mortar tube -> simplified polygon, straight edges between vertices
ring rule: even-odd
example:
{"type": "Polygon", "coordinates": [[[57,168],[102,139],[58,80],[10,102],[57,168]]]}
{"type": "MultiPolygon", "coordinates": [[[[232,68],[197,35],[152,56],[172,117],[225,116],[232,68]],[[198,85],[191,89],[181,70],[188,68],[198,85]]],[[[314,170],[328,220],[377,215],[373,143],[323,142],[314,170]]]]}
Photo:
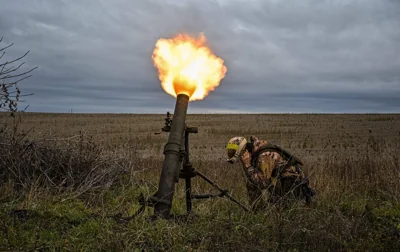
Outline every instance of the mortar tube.
{"type": "Polygon", "coordinates": [[[163,202],[158,202],[154,207],[154,213],[156,217],[161,217],[165,219],[169,219],[175,187],[175,185],[181,164],[180,155],[180,150],[185,128],[185,121],[189,100],[189,96],[185,94],[179,94],[177,98],[169,135],[167,143],[164,148],[164,154],[165,156],[164,160],[157,193],[157,198],[163,202]],[[163,203],[168,202],[169,204],[163,203]]]}

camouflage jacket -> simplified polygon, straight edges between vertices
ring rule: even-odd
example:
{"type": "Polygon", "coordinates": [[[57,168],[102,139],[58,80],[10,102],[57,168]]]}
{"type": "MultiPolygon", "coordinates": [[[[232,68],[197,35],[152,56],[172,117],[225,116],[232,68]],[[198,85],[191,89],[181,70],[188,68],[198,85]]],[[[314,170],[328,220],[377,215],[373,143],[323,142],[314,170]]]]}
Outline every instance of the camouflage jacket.
{"type": "MultiPolygon", "coordinates": [[[[286,165],[287,161],[280,154],[276,152],[270,151],[263,152],[256,157],[255,164],[253,167],[251,158],[252,154],[256,153],[262,146],[268,143],[268,142],[264,140],[259,140],[257,137],[253,136],[252,137],[253,148],[251,153],[247,150],[242,154],[241,158],[241,162],[245,173],[250,182],[256,186],[261,189],[265,189],[272,185],[276,185],[276,177],[273,176],[273,171],[275,168],[279,168],[286,165]]],[[[281,176],[284,177],[292,176],[301,177],[304,175],[301,172],[299,173],[295,166],[288,166],[285,170],[281,176]]]]}

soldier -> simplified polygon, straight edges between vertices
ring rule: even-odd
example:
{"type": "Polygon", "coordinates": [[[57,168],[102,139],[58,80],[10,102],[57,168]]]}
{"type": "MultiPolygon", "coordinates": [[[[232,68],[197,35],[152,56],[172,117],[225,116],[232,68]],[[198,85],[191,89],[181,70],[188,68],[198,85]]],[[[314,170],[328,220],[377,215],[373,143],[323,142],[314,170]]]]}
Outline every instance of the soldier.
{"type": "Polygon", "coordinates": [[[270,144],[264,140],[260,140],[255,136],[250,136],[250,143],[243,137],[235,137],[230,139],[226,147],[227,148],[228,162],[234,164],[240,161],[247,178],[246,184],[249,200],[252,210],[259,210],[266,207],[267,202],[273,203],[277,203],[295,199],[305,199],[306,206],[310,206],[312,197],[316,194],[309,186],[308,178],[303,173],[301,169],[303,162],[291,154],[286,150],[279,146],[270,144]],[[270,193],[266,203],[262,198],[262,191],[266,189],[270,193]]]}

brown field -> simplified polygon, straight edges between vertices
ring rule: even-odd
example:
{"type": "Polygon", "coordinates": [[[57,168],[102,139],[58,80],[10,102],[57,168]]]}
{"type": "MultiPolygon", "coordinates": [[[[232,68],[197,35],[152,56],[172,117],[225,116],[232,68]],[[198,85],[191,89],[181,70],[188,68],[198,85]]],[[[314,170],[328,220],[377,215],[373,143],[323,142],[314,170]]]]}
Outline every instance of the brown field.
{"type": "MultiPolygon", "coordinates": [[[[239,166],[226,165],[225,145],[231,137],[256,135],[260,138],[285,147],[305,161],[304,171],[310,178],[311,185],[319,192],[315,200],[315,212],[294,219],[290,211],[282,215],[275,215],[260,217],[266,227],[277,228],[267,218],[278,219],[283,227],[282,231],[270,230],[272,239],[267,248],[274,250],[298,248],[315,250],[321,246],[325,249],[342,250],[361,250],[368,246],[359,241],[367,238],[367,245],[378,250],[387,248],[389,241],[382,240],[377,235],[389,231],[372,221],[370,226],[362,226],[368,207],[378,207],[386,217],[387,211],[399,208],[400,186],[400,173],[399,169],[400,155],[400,114],[237,114],[231,115],[211,114],[187,115],[187,125],[199,128],[199,133],[190,136],[191,160],[195,168],[203,172],[223,188],[228,188],[233,195],[246,204],[247,198],[244,186],[244,177],[239,166]],[[291,237],[298,232],[306,240],[304,244],[299,241],[288,244],[284,242],[282,237],[291,237]],[[313,235],[323,235],[323,239],[319,241],[313,235]],[[371,228],[376,229],[373,234],[367,234],[371,228]],[[381,210],[381,204],[388,208],[381,210]],[[292,222],[284,222],[290,218],[292,222]]],[[[163,149],[168,137],[167,133],[155,135],[164,125],[164,115],[96,114],[67,114],[23,113],[18,128],[20,133],[28,133],[24,139],[46,144],[55,143],[61,147],[72,142],[86,141],[93,142],[101,148],[103,154],[125,159],[123,168],[129,172],[129,183],[135,191],[128,194],[130,186],[125,185],[112,194],[117,198],[122,198],[124,203],[104,207],[96,212],[120,212],[124,215],[132,214],[138,207],[136,195],[140,192],[150,195],[156,192],[163,159],[163,149]]],[[[258,230],[257,225],[252,227],[252,217],[243,217],[241,209],[224,199],[219,198],[194,202],[194,211],[217,222],[226,223],[226,217],[238,216],[240,225],[252,232],[258,230]]],[[[254,246],[238,245],[241,239],[256,239],[247,233],[239,238],[228,230],[219,239],[232,239],[227,243],[220,242],[219,250],[230,244],[230,250],[246,251],[250,248],[263,251],[263,243],[254,246]]],[[[167,251],[175,248],[202,247],[209,251],[214,242],[197,241],[193,243],[160,230],[170,239],[182,239],[177,247],[157,237],[167,251]]],[[[184,213],[185,207],[184,203],[183,182],[177,184],[177,189],[173,211],[179,213],[184,213]]],[[[216,193],[211,186],[195,178],[193,183],[194,193],[216,193]]],[[[204,234],[203,239],[210,239],[214,229],[201,222],[192,227],[210,233],[204,234]]],[[[397,209],[391,216],[390,228],[398,224],[398,231],[391,231],[400,233],[400,213],[397,209]]],[[[22,206],[32,206],[35,201],[23,199],[22,206]]],[[[152,246],[145,242],[144,247],[151,250],[152,246]]],[[[11,119],[3,117],[11,126],[11,119]]],[[[383,218],[380,211],[376,218],[383,218]]],[[[83,242],[78,248],[86,248],[83,242]]],[[[91,200],[90,204],[98,205],[91,200]]],[[[121,246],[125,249],[133,247],[121,246]]]]}
{"type": "MultiPolygon", "coordinates": [[[[220,114],[187,115],[187,125],[199,128],[199,133],[190,135],[191,159],[195,166],[217,181],[231,188],[239,185],[234,181],[240,180],[242,175],[237,166],[234,170],[224,162],[226,153],[224,148],[227,142],[231,137],[256,135],[260,138],[285,147],[303,159],[305,163],[304,169],[310,176],[315,187],[326,186],[325,175],[325,168],[332,161],[336,164],[349,160],[353,162],[370,155],[374,156],[382,150],[397,152],[400,148],[400,114],[244,114],[224,115],[220,114]],[[231,182],[227,179],[226,174],[230,174],[231,182]]],[[[129,157],[132,162],[132,169],[144,171],[142,179],[152,180],[155,189],[163,158],[163,149],[168,137],[167,133],[155,135],[164,125],[165,115],[95,114],[65,114],[26,113],[21,116],[20,131],[29,133],[28,138],[47,141],[76,140],[81,136],[100,145],[106,151],[129,157]],[[146,167],[134,167],[139,159],[144,163],[146,167]],[[151,176],[145,176],[151,172],[151,176]]],[[[348,182],[367,172],[351,169],[347,171],[335,171],[343,173],[348,182]]]]}
{"type": "MultiPolygon", "coordinates": [[[[198,127],[200,132],[192,136],[191,141],[194,155],[206,155],[207,159],[214,160],[225,154],[224,149],[225,144],[231,137],[239,135],[246,136],[255,135],[281,145],[294,151],[305,158],[326,156],[339,152],[344,155],[362,153],[368,151],[367,147],[373,139],[385,142],[389,146],[397,147],[400,140],[400,114],[332,114],[328,115],[320,114],[259,114],[227,115],[212,114],[208,115],[187,115],[187,125],[198,127]]],[[[132,149],[145,151],[149,155],[160,155],[167,138],[166,134],[155,135],[164,124],[164,115],[97,114],[61,114],[27,113],[22,115],[21,130],[26,131],[30,130],[29,136],[38,139],[49,139],[70,138],[82,134],[110,150],[121,148],[128,150],[132,149]]]]}

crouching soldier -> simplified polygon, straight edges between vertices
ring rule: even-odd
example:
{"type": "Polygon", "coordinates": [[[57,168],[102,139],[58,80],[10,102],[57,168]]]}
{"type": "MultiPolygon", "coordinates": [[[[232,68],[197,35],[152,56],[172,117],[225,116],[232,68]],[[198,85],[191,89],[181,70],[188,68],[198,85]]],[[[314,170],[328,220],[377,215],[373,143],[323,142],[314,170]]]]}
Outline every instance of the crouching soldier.
{"type": "Polygon", "coordinates": [[[279,146],[271,144],[264,140],[260,140],[255,136],[251,136],[249,142],[243,137],[235,137],[230,139],[226,147],[228,157],[227,161],[232,164],[240,162],[246,176],[246,186],[250,203],[252,210],[259,210],[265,208],[267,203],[274,203],[287,202],[287,200],[299,199],[301,200],[305,199],[306,206],[310,206],[312,198],[315,194],[314,190],[310,188],[308,179],[303,173],[301,169],[303,162],[298,158],[289,153],[288,151],[279,146]],[[263,190],[268,190],[268,201],[264,201],[262,195],[263,190]]]}

